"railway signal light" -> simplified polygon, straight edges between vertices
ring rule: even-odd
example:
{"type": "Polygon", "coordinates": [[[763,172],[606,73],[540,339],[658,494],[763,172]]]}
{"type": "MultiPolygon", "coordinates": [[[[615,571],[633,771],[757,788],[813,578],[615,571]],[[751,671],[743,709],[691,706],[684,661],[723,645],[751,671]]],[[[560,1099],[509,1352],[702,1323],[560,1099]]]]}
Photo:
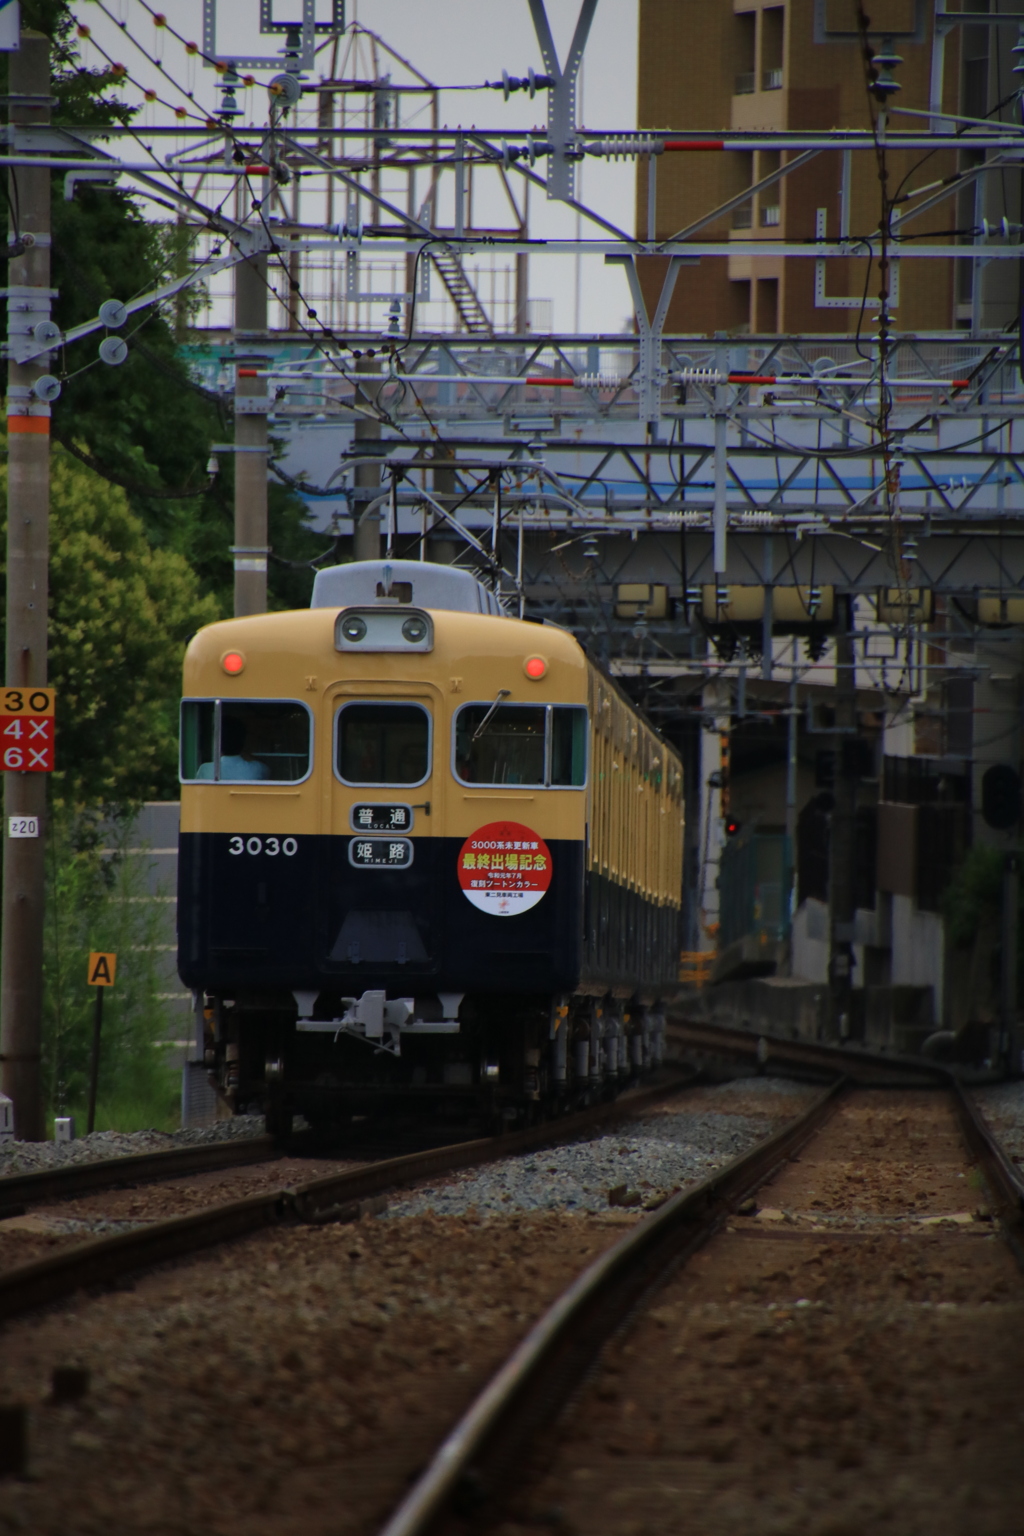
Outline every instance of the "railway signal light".
{"type": "Polygon", "coordinates": [[[726,836],[730,838],[735,837],[740,830],[741,824],[739,820],[733,816],[727,816],[724,823],[724,828],[726,836]]]}

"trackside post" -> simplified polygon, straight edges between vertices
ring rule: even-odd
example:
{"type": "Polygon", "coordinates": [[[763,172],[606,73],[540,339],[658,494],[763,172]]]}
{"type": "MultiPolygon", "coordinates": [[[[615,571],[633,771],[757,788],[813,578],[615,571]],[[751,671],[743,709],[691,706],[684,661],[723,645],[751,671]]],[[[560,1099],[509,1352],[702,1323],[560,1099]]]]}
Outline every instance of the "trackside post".
{"type": "MultiPolygon", "coordinates": [[[[36,691],[47,683],[50,459],[50,393],[35,387],[49,368],[48,353],[38,354],[40,330],[49,328],[51,171],[45,161],[37,167],[23,164],[9,169],[9,238],[13,254],[8,265],[8,451],[6,615],[6,689],[36,691]],[[18,358],[34,350],[37,355],[24,363],[18,358]]],[[[13,1101],[17,1137],[27,1141],[44,1137],[41,1067],[44,907],[44,845],[46,770],[29,771],[27,763],[4,773],[5,841],[4,845],[2,953],[0,957],[0,1087],[13,1101]],[[12,834],[12,828],[35,824],[36,834],[12,834]]],[[[21,31],[18,50],[9,53],[8,100],[12,131],[39,129],[50,123],[50,41],[40,33],[21,31]]]]}
{"type": "Polygon", "coordinates": [[[92,952],[89,957],[88,974],[88,984],[96,989],[93,1039],[91,1057],[87,1128],[88,1135],[94,1131],[101,1041],[104,990],[115,985],[117,958],[116,953],[92,952]]]}

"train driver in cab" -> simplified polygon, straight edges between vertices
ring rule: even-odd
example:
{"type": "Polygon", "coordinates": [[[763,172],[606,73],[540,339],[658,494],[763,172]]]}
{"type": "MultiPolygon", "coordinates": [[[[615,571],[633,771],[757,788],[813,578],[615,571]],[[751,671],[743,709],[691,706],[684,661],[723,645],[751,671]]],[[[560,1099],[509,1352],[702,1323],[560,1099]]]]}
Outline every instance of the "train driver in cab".
{"type": "MultiPolygon", "coordinates": [[[[263,762],[250,756],[247,744],[247,727],[243,720],[225,714],[221,727],[221,738],[220,779],[226,781],[262,780],[269,777],[269,770],[263,762]]],[[[213,780],[215,768],[211,760],[200,765],[196,777],[201,780],[213,780]]]]}

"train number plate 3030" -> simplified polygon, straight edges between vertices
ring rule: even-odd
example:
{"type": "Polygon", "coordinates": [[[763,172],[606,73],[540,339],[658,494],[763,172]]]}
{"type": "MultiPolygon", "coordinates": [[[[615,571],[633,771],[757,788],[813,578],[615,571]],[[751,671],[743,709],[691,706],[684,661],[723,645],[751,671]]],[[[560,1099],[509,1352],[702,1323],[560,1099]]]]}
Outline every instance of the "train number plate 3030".
{"type": "Polygon", "coordinates": [[[375,837],[371,838],[353,838],[349,845],[349,861],[354,866],[362,868],[407,868],[413,863],[413,843],[408,839],[375,837]]]}

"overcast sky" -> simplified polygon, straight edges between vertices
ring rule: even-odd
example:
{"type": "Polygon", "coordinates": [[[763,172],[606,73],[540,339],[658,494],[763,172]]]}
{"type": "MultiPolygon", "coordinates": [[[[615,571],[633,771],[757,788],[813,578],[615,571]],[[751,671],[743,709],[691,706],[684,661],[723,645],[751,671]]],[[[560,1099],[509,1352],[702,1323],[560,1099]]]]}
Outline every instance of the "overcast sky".
{"type": "MultiPolygon", "coordinates": [[[[526,0],[347,0],[346,17],[370,28],[438,86],[462,86],[500,79],[503,68],[514,76],[544,69],[526,0]]],[[[180,99],[166,79],[195,90],[197,103],[211,112],[218,106],[214,72],[189,63],[182,46],[163,34],[164,80],[133,43],[134,38],[151,54],[157,50],[158,30],[139,0],[104,0],[112,19],[95,3],[73,0],[72,10],[91,30],[96,43],[128,68],[133,81],[124,88],[126,101],[139,102],[142,87],[152,86],[174,103],[180,99]]],[[[638,0],[600,0],[589,37],[582,78],[580,121],[582,125],[615,133],[636,128],[636,33],[638,0]]],[[[555,329],[573,329],[577,313],[582,330],[620,331],[631,311],[624,277],[599,257],[582,259],[577,301],[577,261],[568,257],[531,259],[531,297],[553,299],[555,329]]],[[[524,92],[505,102],[500,91],[464,90],[441,96],[442,122],[478,126],[511,135],[545,123],[546,105],[541,94],[532,103],[524,92]]],[[[581,198],[625,228],[634,229],[634,163],[586,162],[581,198]]],[[[217,49],[223,56],[235,50],[273,54],[282,43],[281,37],[259,38],[259,0],[219,0],[217,49]]],[[[531,196],[531,233],[535,236],[573,235],[578,216],[536,190],[531,196]]],[[[578,15],[579,0],[546,0],[560,61],[565,59],[578,15]]],[[[201,42],[202,0],[176,0],[165,9],[168,19],[185,38],[201,42]]],[[[272,0],[275,20],[297,19],[302,11],[298,0],[272,0]]],[[[265,105],[260,92],[249,92],[255,121],[264,121],[265,105]]],[[[149,122],[173,121],[169,111],[153,105],[145,110],[149,122]]],[[[98,47],[86,43],[86,62],[97,67],[104,62],[98,47]]],[[[255,72],[262,83],[270,79],[276,69],[255,72]]],[[[326,18],[330,0],[317,0],[326,18]]],[[[600,233],[583,223],[583,234],[600,233]]]]}

